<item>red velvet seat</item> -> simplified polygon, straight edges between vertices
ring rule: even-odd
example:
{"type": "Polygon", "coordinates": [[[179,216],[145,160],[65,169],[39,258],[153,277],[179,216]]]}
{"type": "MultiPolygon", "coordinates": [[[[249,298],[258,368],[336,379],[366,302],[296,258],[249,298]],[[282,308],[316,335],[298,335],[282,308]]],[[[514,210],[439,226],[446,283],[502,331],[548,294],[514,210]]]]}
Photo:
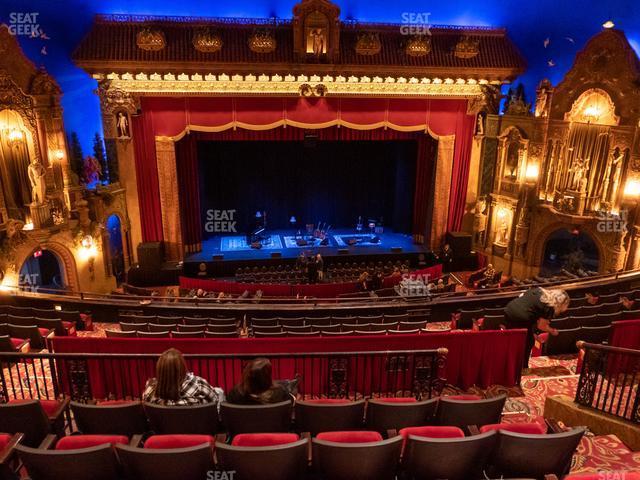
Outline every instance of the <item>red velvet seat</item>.
{"type": "Polygon", "coordinates": [[[346,399],[332,399],[326,398],[328,399],[322,399],[308,400],[304,401],[309,404],[315,404],[319,405],[328,404],[347,404],[351,403],[351,401],[346,399]]]}
{"type": "Polygon", "coordinates": [[[524,434],[546,434],[547,432],[546,428],[541,424],[536,422],[524,422],[520,423],[502,423],[485,425],[480,428],[480,432],[483,433],[494,430],[501,430],[524,434]]]}
{"type": "Polygon", "coordinates": [[[10,338],[11,344],[13,345],[14,349],[18,350],[19,349],[26,343],[24,339],[16,338],[10,338]]]}
{"type": "Polygon", "coordinates": [[[449,400],[466,401],[475,401],[482,400],[482,397],[477,395],[469,394],[463,394],[459,395],[450,395],[443,397],[449,400]]]}
{"type": "Polygon", "coordinates": [[[412,397],[382,397],[380,398],[374,399],[379,402],[392,403],[415,403],[417,402],[416,398],[412,397]]]}
{"type": "Polygon", "coordinates": [[[289,444],[297,441],[301,438],[297,434],[289,433],[257,433],[253,434],[241,434],[237,435],[233,438],[232,445],[242,447],[264,447],[289,444]]]}
{"type": "Polygon", "coordinates": [[[94,447],[107,444],[113,445],[120,444],[128,445],[129,440],[126,436],[116,435],[72,435],[61,438],[56,444],[55,450],[74,450],[94,447]]]}
{"type": "Polygon", "coordinates": [[[0,434],[0,451],[4,450],[12,439],[13,435],[9,434],[0,434]]]}
{"type": "Polygon", "coordinates": [[[319,440],[340,443],[363,443],[378,442],[383,440],[382,436],[379,432],[373,431],[336,431],[332,432],[323,432],[318,434],[316,438],[319,440]]]}
{"type": "Polygon", "coordinates": [[[447,426],[424,426],[420,427],[409,427],[401,429],[399,433],[405,440],[410,435],[428,438],[462,438],[465,436],[463,430],[457,427],[447,426]]]}
{"type": "Polygon", "coordinates": [[[186,448],[198,446],[205,444],[215,444],[215,438],[209,435],[191,434],[171,434],[167,435],[153,435],[146,440],[144,444],[144,448],[149,449],[167,449],[186,448]]]}

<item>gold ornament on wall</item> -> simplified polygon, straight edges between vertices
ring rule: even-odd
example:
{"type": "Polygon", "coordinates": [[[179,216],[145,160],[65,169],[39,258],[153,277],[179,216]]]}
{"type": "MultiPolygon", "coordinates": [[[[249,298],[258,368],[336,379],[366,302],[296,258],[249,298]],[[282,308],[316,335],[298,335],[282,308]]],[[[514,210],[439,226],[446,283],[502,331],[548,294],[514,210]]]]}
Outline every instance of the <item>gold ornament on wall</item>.
{"type": "Polygon", "coordinates": [[[275,51],[277,45],[276,40],[271,30],[265,29],[260,30],[256,30],[249,38],[249,47],[253,52],[258,53],[270,53],[275,51]]]}
{"type": "Polygon", "coordinates": [[[416,35],[411,38],[407,43],[405,49],[406,54],[413,57],[421,57],[425,56],[430,53],[431,49],[431,38],[425,35],[416,35]]]}
{"type": "Polygon", "coordinates": [[[150,51],[158,51],[163,49],[166,45],[166,41],[164,33],[158,29],[145,28],[139,32],[136,37],[136,43],[139,48],[143,50],[150,51]]]}
{"type": "Polygon", "coordinates": [[[478,38],[474,38],[464,35],[466,36],[462,36],[456,45],[454,55],[458,58],[464,59],[468,59],[476,57],[479,53],[479,45],[480,41],[478,38]]]}
{"type": "Polygon", "coordinates": [[[381,43],[380,38],[378,33],[362,33],[358,38],[355,48],[357,54],[361,55],[365,55],[369,56],[378,54],[381,50],[381,43]]]}
{"type": "Polygon", "coordinates": [[[208,53],[214,53],[220,51],[223,45],[222,39],[219,34],[215,33],[207,28],[197,30],[192,40],[195,49],[201,52],[208,53]]]}

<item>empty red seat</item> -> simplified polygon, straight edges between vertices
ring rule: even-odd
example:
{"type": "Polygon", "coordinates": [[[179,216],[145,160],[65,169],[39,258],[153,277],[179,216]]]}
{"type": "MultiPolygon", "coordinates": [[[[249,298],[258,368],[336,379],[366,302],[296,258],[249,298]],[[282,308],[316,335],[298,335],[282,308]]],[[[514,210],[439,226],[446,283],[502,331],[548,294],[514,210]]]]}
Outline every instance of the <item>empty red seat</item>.
{"type": "Polygon", "coordinates": [[[341,443],[361,443],[378,442],[383,440],[382,436],[379,432],[373,431],[336,431],[332,432],[323,432],[318,434],[316,438],[319,440],[341,443]]]}
{"type": "Polygon", "coordinates": [[[462,438],[465,436],[463,431],[460,428],[451,426],[420,426],[418,427],[410,427],[404,428],[399,431],[399,434],[406,439],[410,435],[429,438],[462,438]]]}
{"type": "Polygon", "coordinates": [[[169,434],[165,435],[153,435],[146,440],[144,444],[144,448],[149,449],[167,449],[186,448],[198,446],[205,444],[215,444],[215,438],[209,435],[193,434],[169,434]]]}
{"type": "Polygon", "coordinates": [[[325,399],[305,400],[306,403],[311,404],[316,404],[320,405],[327,404],[346,404],[353,403],[349,400],[345,399],[330,399],[329,398],[325,399]]]}
{"type": "Polygon", "coordinates": [[[475,401],[482,400],[482,397],[478,396],[479,395],[467,394],[463,394],[459,395],[450,395],[443,397],[450,400],[467,401],[475,401]]]}
{"type": "Polygon", "coordinates": [[[417,402],[416,398],[412,397],[381,397],[374,400],[381,402],[390,403],[415,403],[417,402]]]}
{"type": "Polygon", "coordinates": [[[129,440],[126,436],[116,435],[72,435],[61,438],[56,444],[55,450],[73,450],[94,447],[107,444],[114,445],[119,444],[128,445],[129,440]]]}
{"type": "Polygon", "coordinates": [[[232,443],[233,446],[247,447],[264,447],[289,444],[289,443],[293,443],[299,440],[299,436],[297,434],[289,433],[257,433],[253,434],[239,434],[234,437],[232,443]]]}
{"type": "Polygon", "coordinates": [[[0,451],[4,450],[12,439],[13,435],[9,434],[0,434],[0,451]]]}
{"type": "Polygon", "coordinates": [[[524,434],[546,434],[547,430],[541,423],[533,422],[522,422],[520,423],[501,423],[484,425],[480,428],[480,432],[483,433],[494,430],[501,430],[524,434]]]}
{"type": "Polygon", "coordinates": [[[16,350],[21,348],[26,342],[24,339],[16,338],[10,338],[11,343],[16,350]]]}

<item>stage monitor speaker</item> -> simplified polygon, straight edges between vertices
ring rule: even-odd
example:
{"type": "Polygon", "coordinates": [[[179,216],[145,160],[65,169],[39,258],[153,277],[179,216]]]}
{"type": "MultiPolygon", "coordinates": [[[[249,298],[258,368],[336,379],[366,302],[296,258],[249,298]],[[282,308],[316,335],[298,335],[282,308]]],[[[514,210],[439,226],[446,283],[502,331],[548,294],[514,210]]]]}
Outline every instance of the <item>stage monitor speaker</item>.
{"type": "Polygon", "coordinates": [[[282,258],[282,253],[280,252],[273,252],[270,254],[271,258],[282,258]]]}
{"type": "Polygon", "coordinates": [[[159,269],[164,261],[164,251],[162,242],[145,242],[138,244],[137,248],[138,260],[140,267],[147,269],[159,269]]]}
{"type": "Polygon", "coordinates": [[[212,256],[212,260],[216,261],[220,261],[224,259],[224,254],[215,254],[213,255],[212,256]]]}
{"type": "Polygon", "coordinates": [[[349,250],[347,249],[341,248],[343,249],[338,249],[338,251],[337,251],[339,255],[344,255],[349,253],[349,250]]]}
{"type": "Polygon", "coordinates": [[[394,253],[401,253],[403,251],[402,247],[391,247],[391,252],[394,253]]]}
{"type": "Polygon", "coordinates": [[[448,243],[453,250],[453,254],[455,258],[463,258],[468,257],[471,251],[472,247],[472,237],[470,233],[464,232],[446,232],[446,243],[448,243]]]}

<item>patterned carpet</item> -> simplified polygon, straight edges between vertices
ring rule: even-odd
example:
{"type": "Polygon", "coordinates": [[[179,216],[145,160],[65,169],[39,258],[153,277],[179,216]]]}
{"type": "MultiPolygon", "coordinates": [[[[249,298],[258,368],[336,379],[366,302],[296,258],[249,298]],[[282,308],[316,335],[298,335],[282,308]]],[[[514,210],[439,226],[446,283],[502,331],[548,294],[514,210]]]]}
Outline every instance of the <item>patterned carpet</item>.
{"type": "MultiPolygon", "coordinates": [[[[504,422],[543,421],[544,404],[547,397],[561,394],[574,397],[578,381],[575,356],[557,356],[555,357],[535,357],[531,359],[529,369],[524,372],[520,387],[506,387],[495,385],[485,389],[474,387],[464,392],[457,388],[449,385],[445,389],[444,394],[469,393],[490,397],[505,393],[508,397],[504,412],[504,422]]],[[[581,443],[573,460],[572,473],[592,473],[618,471],[640,471],[640,452],[632,452],[614,435],[595,436],[588,431],[581,443]]],[[[79,336],[103,337],[105,327],[113,328],[113,325],[96,323],[92,332],[79,332],[79,336]]]]}

